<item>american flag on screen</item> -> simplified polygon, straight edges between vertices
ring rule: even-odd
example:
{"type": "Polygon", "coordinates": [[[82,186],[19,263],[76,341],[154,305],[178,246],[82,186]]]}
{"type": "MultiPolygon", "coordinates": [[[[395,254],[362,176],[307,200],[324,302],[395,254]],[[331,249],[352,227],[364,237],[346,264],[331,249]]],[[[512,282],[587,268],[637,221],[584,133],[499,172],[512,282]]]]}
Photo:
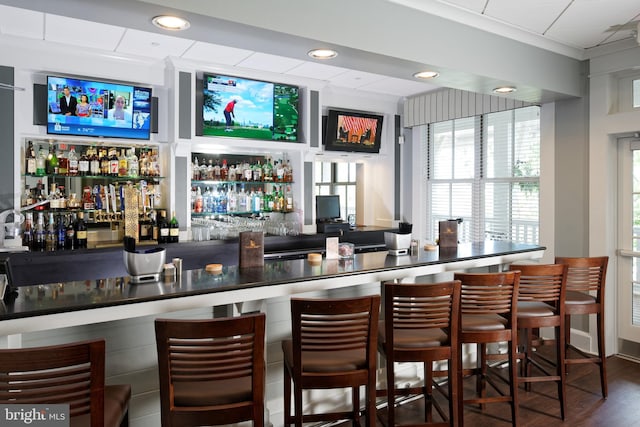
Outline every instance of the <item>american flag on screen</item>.
{"type": "MultiPolygon", "coordinates": [[[[356,135],[359,137],[365,134],[366,131],[370,129],[371,133],[369,138],[367,138],[367,143],[371,143],[375,141],[377,120],[372,118],[357,117],[353,116],[340,115],[338,119],[338,125],[343,127],[347,132],[348,130],[350,136],[356,135]]],[[[350,137],[350,142],[354,141],[350,137]]]]}

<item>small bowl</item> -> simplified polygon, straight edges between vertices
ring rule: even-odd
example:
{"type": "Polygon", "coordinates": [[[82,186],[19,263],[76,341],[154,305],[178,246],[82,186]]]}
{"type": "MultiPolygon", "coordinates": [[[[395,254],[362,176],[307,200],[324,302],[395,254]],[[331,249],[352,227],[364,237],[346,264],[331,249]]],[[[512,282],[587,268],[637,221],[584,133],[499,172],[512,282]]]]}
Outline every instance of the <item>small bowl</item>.
{"type": "Polygon", "coordinates": [[[355,245],[352,243],[344,242],[339,244],[339,253],[340,259],[353,259],[355,252],[355,245]]]}

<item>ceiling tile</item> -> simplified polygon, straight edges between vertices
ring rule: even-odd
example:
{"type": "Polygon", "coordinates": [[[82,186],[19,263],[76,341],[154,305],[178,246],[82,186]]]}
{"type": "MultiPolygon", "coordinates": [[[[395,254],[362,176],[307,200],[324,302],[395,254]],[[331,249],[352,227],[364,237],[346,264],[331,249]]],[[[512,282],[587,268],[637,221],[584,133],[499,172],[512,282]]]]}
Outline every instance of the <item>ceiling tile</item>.
{"type": "Polygon", "coordinates": [[[555,20],[571,2],[571,0],[547,0],[525,1],[501,0],[489,0],[485,13],[486,16],[508,23],[539,34],[543,34],[555,20]]]}
{"type": "Polygon", "coordinates": [[[365,85],[370,84],[383,79],[387,76],[359,71],[351,70],[336,77],[331,79],[331,83],[337,86],[351,88],[359,88],[365,85]]]}
{"type": "Polygon", "coordinates": [[[278,73],[284,73],[302,64],[304,61],[269,54],[259,53],[255,53],[244,60],[237,64],[239,66],[254,69],[278,73]]]}
{"type": "Polygon", "coordinates": [[[383,77],[382,79],[357,87],[357,89],[373,92],[398,96],[408,96],[435,90],[441,87],[430,83],[408,80],[389,77],[383,77]]]}
{"type": "Polygon", "coordinates": [[[308,62],[304,62],[298,66],[293,68],[285,73],[285,74],[311,78],[322,80],[329,80],[349,71],[348,69],[310,61],[308,62]]]}
{"type": "MultiPolygon", "coordinates": [[[[612,25],[624,24],[631,20],[640,18],[640,5],[638,0],[616,0],[613,8],[611,0],[584,0],[582,1],[575,1],[550,29],[547,34],[551,37],[585,48],[594,47],[607,39],[612,34],[605,31],[612,25]]],[[[631,37],[631,30],[623,32],[626,37],[631,37]]]]}
{"type": "Polygon", "coordinates": [[[121,41],[116,50],[117,52],[148,57],[163,59],[168,56],[173,56],[180,57],[194,42],[191,40],[160,34],[147,32],[131,29],[127,29],[121,41]]]}
{"type": "Polygon", "coordinates": [[[48,41],[86,47],[94,49],[101,49],[111,51],[115,49],[125,30],[124,28],[110,25],[93,22],[55,15],[47,14],[45,18],[45,39],[48,41]]]}
{"type": "Polygon", "coordinates": [[[44,13],[6,6],[0,4],[0,34],[43,40],[44,36],[43,24],[44,22],[44,13]]]}
{"type": "Polygon", "coordinates": [[[214,44],[203,42],[195,42],[182,56],[181,58],[225,65],[236,65],[253,53],[253,51],[214,44]]]}

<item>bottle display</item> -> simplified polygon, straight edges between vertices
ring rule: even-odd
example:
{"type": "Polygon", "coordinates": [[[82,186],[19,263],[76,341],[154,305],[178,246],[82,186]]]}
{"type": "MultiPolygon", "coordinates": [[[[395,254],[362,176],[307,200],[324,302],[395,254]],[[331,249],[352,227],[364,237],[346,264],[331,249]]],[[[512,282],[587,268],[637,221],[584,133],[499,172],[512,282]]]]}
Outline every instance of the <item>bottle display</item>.
{"type": "MultiPolygon", "coordinates": [[[[192,164],[191,209],[192,215],[231,214],[239,215],[246,214],[254,215],[259,214],[277,212],[285,213],[294,211],[293,198],[287,204],[285,190],[283,183],[293,184],[293,171],[287,158],[282,158],[275,160],[269,156],[261,157],[237,155],[227,155],[217,156],[200,153],[193,153],[192,158],[192,164]]],[[[293,195],[289,184],[289,196],[293,195]]]]}
{"type": "Polygon", "coordinates": [[[22,207],[39,203],[32,211],[32,219],[28,227],[24,222],[21,236],[31,251],[73,250],[86,247],[89,235],[116,243],[119,239],[118,233],[101,233],[99,229],[105,227],[106,223],[112,224],[112,230],[123,230],[125,218],[125,197],[135,197],[129,207],[137,205],[139,235],[144,240],[156,240],[153,235],[155,212],[162,204],[159,148],[144,146],[115,146],[78,143],[72,145],[67,142],[55,140],[24,139],[24,166],[22,170],[22,183],[20,201],[22,207]],[[35,215],[40,212],[44,213],[42,228],[38,224],[38,219],[35,215]],[[127,186],[132,186],[136,192],[124,192],[127,186]],[[53,227],[50,221],[53,213],[53,227]]]}

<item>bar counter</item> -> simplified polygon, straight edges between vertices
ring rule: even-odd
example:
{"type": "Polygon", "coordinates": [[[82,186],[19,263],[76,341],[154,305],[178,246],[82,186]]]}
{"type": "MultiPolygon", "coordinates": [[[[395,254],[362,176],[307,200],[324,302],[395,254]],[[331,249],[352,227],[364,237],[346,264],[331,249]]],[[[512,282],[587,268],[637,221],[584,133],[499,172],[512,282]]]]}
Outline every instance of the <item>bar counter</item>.
{"type": "Polygon", "coordinates": [[[236,265],[225,265],[221,274],[208,274],[203,268],[186,270],[176,279],[143,284],[132,284],[129,277],[114,277],[77,281],[47,283],[18,287],[17,296],[0,306],[0,336],[30,332],[144,316],[202,307],[210,307],[344,287],[474,268],[493,266],[542,257],[545,247],[498,241],[487,241],[470,244],[462,244],[452,250],[420,251],[418,255],[390,256],[387,251],[359,253],[351,260],[326,260],[314,266],[305,259],[282,260],[266,259],[264,267],[241,269],[236,265]],[[77,322],[79,313],[83,322],[77,322]]]}

